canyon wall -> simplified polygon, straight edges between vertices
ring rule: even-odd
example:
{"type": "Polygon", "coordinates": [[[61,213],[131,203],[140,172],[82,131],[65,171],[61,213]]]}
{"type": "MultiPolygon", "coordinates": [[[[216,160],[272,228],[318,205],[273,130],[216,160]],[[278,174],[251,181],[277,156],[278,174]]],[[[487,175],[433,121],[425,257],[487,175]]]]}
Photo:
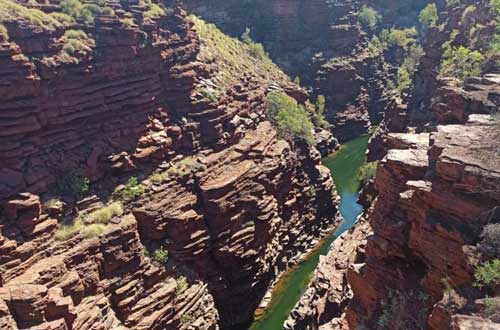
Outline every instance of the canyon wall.
{"type": "MultiPolygon", "coordinates": [[[[280,0],[266,1],[206,1],[186,0],[181,3],[187,10],[201,16],[220,27],[226,32],[237,37],[241,35],[247,27],[251,29],[251,35],[254,40],[262,43],[275,61],[292,77],[299,76],[303,85],[312,89],[314,95],[325,95],[327,103],[326,117],[333,125],[333,132],[340,141],[346,141],[368,132],[371,125],[375,126],[381,121],[391,95],[389,86],[404,58],[404,50],[399,47],[390,47],[386,50],[373,50],[369,43],[373,35],[379,35],[383,29],[414,27],[418,24],[418,15],[429,1],[360,1],[354,0],[334,1],[322,0],[308,1],[304,0],[284,1],[280,0]],[[373,29],[363,26],[360,22],[358,15],[364,5],[374,8],[380,16],[378,25],[373,29]]],[[[444,1],[438,1],[438,5],[442,8],[444,1]]]]}
{"type": "MultiPolygon", "coordinates": [[[[302,100],[308,96],[276,68],[275,80],[249,71],[238,75],[237,82],[221,88],[220,94],[215,99],[206,90],[219,83],[215,78],[221,69],[217,61],[207,59],[198,33],[184,12],[177,9],[153,19],[146,18],[147,5],[108,3],[116,15],[98,15],[92,27],[75,21],[67,26],[42,18],[54,26],[41,26],[20,16],[4,21],[9,38],[0,33],[0,99],[0,138],[0,329],[231,329],[248,322],[264,294],[278,276],[315,245],[316,240],[336,226],[336,193],[328,171],[320,163],[320,154],[313,146],[281,140],[266,116],[265,95],[269,86],[284,90],[302,100]],[[65,52],[70,34],[84,39],[84,47],[69,58],[65,52]],[[98,215],[106,218],[107,225],[85,222],[98,215]],[[124,210],[111,211],[118,201],[124,210]]],[[[35,6],[50,13],[58,8],[56,4],[35,6]]]]}
{"type": "Polygon", "coordinates": [[[286,329],[498,329],[498,289],[477,288],[475,273],[484,262],[499,257],[494,247],[499,238],[489,233],[499,224],[500,184],[499,122],[498,118],[500,83],[498,68],[485,61],[481,77],[469,77],[465,82],[438,76],[443,50],[438,44],[450,40],[454,46],[462,45],[483,50],[485,41],[490,40],[495,22],[487,1],[458,4],[447,9],[450,14],[442,13],[436,28],[429,34],[411,95],[406,100],[393,100],[377,133],[370,140],[369,161],[379,161],[374,179],[364,185],[360,200],[365,209],[355,226],[335,241],[326,257],[321,259],[312,282],[284,325],[286,329]],[[477,7],[474,11],[475,23],[480,23],[483,28],[478,30],[480,38],[469,39],[469,27],[463,23],[464,12],[473,4],[477,7]]]}

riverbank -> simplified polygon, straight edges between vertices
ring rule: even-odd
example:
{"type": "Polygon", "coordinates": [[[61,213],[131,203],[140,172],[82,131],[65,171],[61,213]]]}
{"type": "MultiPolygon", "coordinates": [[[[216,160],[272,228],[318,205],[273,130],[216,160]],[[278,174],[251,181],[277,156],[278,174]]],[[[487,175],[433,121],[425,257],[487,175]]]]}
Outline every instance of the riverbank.
{"type": "Polygon", "coordinates": [[[326,236],[313,251],[306,256],[305,260],[285,273],[276,284],[272,291],[271,300],[265,311],[259,310],[258,316],[248,330],[281,330],[285,321],[307,287],[319,260],[320,255],[326,255],[332,242],[340,235],[351,227],[362,210],[361,206],[357,204],[359,184],[358,173],[360,167],[365,163],[365,154],[368,144],[369,136],[363,136],[341,146],[340,150],[324,159],[323,164],[329,168],[337,188],[341,201],[339,209],[344,220],[340,227],[333,233],[326,236]]]}

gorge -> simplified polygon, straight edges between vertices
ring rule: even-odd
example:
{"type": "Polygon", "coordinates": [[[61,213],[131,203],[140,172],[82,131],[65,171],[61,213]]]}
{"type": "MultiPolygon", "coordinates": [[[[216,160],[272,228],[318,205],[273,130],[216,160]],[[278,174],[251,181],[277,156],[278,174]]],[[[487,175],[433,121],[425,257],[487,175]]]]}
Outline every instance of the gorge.
{"type": "Polygon", "coordinates": [[[0,0],[0,307],[0,329],[69,330],[89,329],[292,330],[420,330],[500,329],[500,5],[499,0],[246,0],[0,0]]]}

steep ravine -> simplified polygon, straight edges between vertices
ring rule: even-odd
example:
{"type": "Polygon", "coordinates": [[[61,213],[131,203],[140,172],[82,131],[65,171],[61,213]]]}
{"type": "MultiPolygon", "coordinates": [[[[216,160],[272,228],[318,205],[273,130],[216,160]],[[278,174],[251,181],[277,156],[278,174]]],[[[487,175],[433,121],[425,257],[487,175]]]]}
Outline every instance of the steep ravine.
{"type": "MultiPolygon", "coordinates": [[[[485,265],[500,257],[497,249],[500,199],[499,111],[500,107],[500,69],[486,57],[476,76],[461,80],[438,75],[438,70],[445,55],[441,44],[448,40],[456,47],[479,49],[486,55],[484,40],[491,40],[491,26],[495,24],[489,1],[470,2],[452,5],[440,14],[439,21],[428,36],[424,48],[425,54],[422,59],[409,98],[395,101],[388,109],[386,116],[375,136],[370,140],[368,157],[370,161],[379,161],[374,179],[364,187],[361,198],[364,209],[363,215],[353,228],[335,241],[326,257],[321,259],[312,282],[285,324],[284,329],[337,329],[423,329],[442,330],[499,329],[498,281],[488,285],[480,284],[478,275],[485,265]],[[464,18],[471,14],[471,22],[480,23],[483,28],[475,31],[481,37],[473,38],[464,18]]],[[[491,272],[498,275],[498,269],[491,272]]]]}
{"type": "MultiPolygon", "coordinates": [[[[179,8],[153,18],[146,18],[152,5],[108,3],[114,14],[97,15],[92,26],[77,22],[57,23],[47,13],[60,9],[58,4],[40,4],[42,21],[30,20],[25,8],[4,19],[7,33],[0,34],[0,127],[0,329],[231,329],[249,321],[253,312],[275,278],[299,261],[327,233],[336,228],[336,192],[327,168],[321,165],[321,155],[314,147],[281,139],[267,118],[265,100],[268,89],[285,91],[303,103],[308,96],[268,59],[251,57],[248,47],[226,38],[219,32],[187,17],[179,8]],[[244,70],[228,59],[222,64],[212,59],[228,45],[239,51],[237,60],[251,62],[244,70]],[[68,39],[82,39],[83,49],[68,57],[68,39]],[[223,39],[226,43],[206,42],[223,39]]],[[[0,5],[14,6],[9,0],[3,0],[0,5]]]]}
{"type": "Polygon", "coordinates": [[[340,196],[339,211],[342,217],[342,224],[333,232],[320,241],[315,250],[306,256],[305,260],[285,273],[271,292],[270,300],[265,308],[256,312],[256,319],[249,329],[254,330],[279,329],[282,325],[308,285],[312,274],[318,263],[319,259],[327,253],[332,242],[345,231],[351,227],[363,209],[357,202],[359,185],[358,172],[360,168],[365,162],[365,155],[369,136],[363,136],[341,146],[339,151],[325,157],[322,161],[330,170],[340,196]]]}

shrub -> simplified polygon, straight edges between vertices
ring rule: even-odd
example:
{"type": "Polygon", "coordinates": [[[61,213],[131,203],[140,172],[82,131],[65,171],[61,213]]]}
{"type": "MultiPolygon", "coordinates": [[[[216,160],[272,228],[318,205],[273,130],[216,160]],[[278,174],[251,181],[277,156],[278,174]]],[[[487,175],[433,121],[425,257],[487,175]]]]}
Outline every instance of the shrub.
{"type": "Polygon", "coordinates": [[[381,41],[380,38],[374,35],[370,41],[367,46],[367,48],[370,54],[374,56],[379,55],[387,46],[387,44],[381,41]]]}
{"type": "Polygon", "coordinates": [[[394,29],[388,30],[383,30],[381,36],[381,41],[385,43],[390,46],[398,46],[406,49],[409,44],[415,41],[415,37],[417,33],[414,28],[409,29],[405,29],[401,30],[392,28],[394,29]]]}
{"type": "Polygon", "coordinates": [[[365,5],[363,5],[358,14],[358,18],[361,24],[366,27],[373,29],[377,26],[380,16],[376,10],[372,8],[365,5]]]}
{"type": "Polygon", "coordinates": [[[262,44],[254,42],[250,36],[250,29],[246,28],[245,32],[242,34],[241,38],[242,42],[246,44],[249,48],[249,51],[250,55],[257,59],[262,60],[266,58],[268,56],[262,44]]]}
{"type": "Polygon", "coordinates": [[[218,100],[218,98],[214,90],[210,90],[206,88],[201,88],[197,91],[205,98],[206,98],[212,102],[217,102],[218,100]]]}
{"type": "Polygon", "coordinates": [[[56,184],[56,189],[59,195],[63,195],[72,196],[77,198],[81,198],[89,189],[89,179],[87,178],[72,174],[65,174],[57,179],[56,184]]]}
{"type": "Polygon", "coordinates": [[[490,7],[497,12],[498,15],[500,15],[500,0],[490,0],[490,7]]]}
{"type": "Polygon", "coordinates": [[[124,211],[123,206],[120,202],[115,202],[110,204],[88,214],[83,216],[84,222],[88,223],[107,224],[113,217],[122,215],[124,211]]]}
{"type": "Polygon", "coordinates": [[[187,314],[183,314],[180,318],[181,325],[182,323],[183,325],[191,323],[193,321],[193,317],[191,315],[187,314]]]}
{"type": "Polygon", "coordinates": [[[378,164],[378,163],[379,162],[376,161],[372,162],[368,162],[366,163],[359,169],[358,178],[360,182],[365,183],[373,179],[375,176],[378,164]]]}
{"type": "Polygon", "coordinates": [[[182,295],[185,291],[187,289],[188,285],[186,277],[182,276],[180,276],[180,277],[176,279],[176,295],[182,295]]]}
{"type": "Polygon", "coordinates": [[[330,127],[330,124],[326,119],[324,115],[326,107],[326,101],[324,96],[322,95],[318,95],[316,103],[315,108],[313,119],[314,125],[320,127],[325,128],[325,129],[330,127]]]}
{"type": "Polygon", "coordinates": [[[411,83],[411,79],[413,74],[416,69],[419,62],[424,53],[423,48],[417,45],[412,45],[409,49],[406,57],[402,65],[398,70],[397,80],[397,84],[396,88],[399,93],[402,93],[405,89],[409,87],[411,83]]]}
{"type": "Polygon", "coordinates": [[[164,178],[163,174],[159,173],[156,173],[152,175],[151,174],[150,178],[149,178],[151,182],[157,184],[161,183],[164,179],[164,178]]]}
{"type": "Polygon", "coordinates": [[[104,7],[102,11],[102,14],[108,16],[115,16],[115,11],[110,7],[104,7]]]}
{"type": "Polygon", "coordinates": [[[486,315],[491,321],[498,323],[500,323],[500,297],[496,297],[492,298],[488,297],[484,299],[485,310],[484,311],[486,315]]]}
{"type": "Polygon", "coordinates": [[[443,46],[444,48],[443,57],[440,68],[440,74],[443,76],[449,76],[457,78],[463,81],[469,77],[480,75],[481,71],[481,67],[485,58],[479,51],[472,50],[464,46],[454,47],[449,44],[451,43],[447,43],[443,46]]]}
{"type": "Polygon", "coordinates": [[[162,9],[159,5],[152,3],[150,9],[145,12],[144,13],[144,18],[151,19],[156,19],[161,17],[165,15],[165,12],[163,8],[162,9]]]}
{"type": "Polygon", "coordinates": [[[74,19],[70,16],[64,13],[57,12],[53,12],[53,13],[48,14],[64,26],[68,26],[74,23],[74,19]]]}
{"type": "Polygon", "coordinates": [[[102,12],[101,7],[96,4],[90,3],[83,4],[78,0],[64,0],[61,4],[62,9],[63,13],[68,15],[75,19],[79,19],[88,25],[92,25],[94,22],[94,17],[102,12]]]}
{"type": "Polygon", "coordinates": [[[96,237],[102,234],[105,230],[106,226],[103,224],[90,224],[92,225],[85,226],[81,229],[81,233],[86,239],[96,237]]]}
{"type": "Polygon", "coordinates": [[[55,239],[59,241],[63,241],[68,239],[79,233],[82,228],[84,227],[84,223],[81,219],[77,218],[70,224],[64,224],[60,226],[57,230],[55,234],[55,239]]]}
{"type": "Polygon", "coordinates": [[[312,133],[314,127],[306,110],[301,106],[292,98],[282,92],[270,92],[266,98],[266,102],[268,113],[278,132],[281,137],[287,139],[302,139],[311,144],[315,144],[314,137],[312,133]]]}
{"type": "Polygon", "coordinates": [[[478,287],[491,286],[495,286],[500,285],[500,259],[495,259],[491,261],[486,262],[476,268],[474,276],[475,277],[475,281],[474,285],[478,287]]]}
{"type": "Polygon", "coordinates": [[[158,248],[160,249],[156,249],[153,253],[153,259],[157,262],[163,264],[165,264],[168,260],[168,251],[166,250],[162,247],[158,248]]]}
{"type": "Polygon", "coordinates": [[[122,24],[122,26],[130,28],[135,26],[135,23],[133,18],[122,18],[124,19],[120,19],[120,21],[122,24]]]}
{"type": "Polygon", "coordinates": [[[43,11],[33,8],[28,8],[23,6],[19,4],[14,1],[6,0],[0,0],[0,22],[12,21],[17,20],[23,20],[29,22],[33,25],[38,27],[44,30],[53,30],[61,26],[61,23],[52,16],[43,12],[43,11]]]}
{"type": "Polygon", "coordinates": [[[0,35],[3,39],[4,41],[8,41],[9,39],[8,31],[4,25],[2,24],[0,24],[0,35]]]}
{"type": "Polygon", "coordinates": [[[145,186],[139,183],[136,177],[130,177],[125,186],[125,187],[114,189],[116,190],[112,193],[114,197],[126,200],[138,197],[142,195],[145,191],[145,186]]]}
{"type": "Polygon", "coordinates": [[[435,25],[438,19],[438,14],[437,7],[435,3],[430,3],[432,4],[429,4],[420,12],[419,19],[420,22],[424,28],[427,28],[435,25]]]}
{"type": "Polygon", "coordinates": [[[83,7],[82,3],[78,0],[64,0],[61,4],[62,12],[74,18],[78,18],[83,7]]]}
{"type": "Polygon", "coordinates": [[[493,37],[489,44],[488,50],[490,54],[499,54],[500,52],[500,33],[495,33],[493,36],[493,37]]]}

